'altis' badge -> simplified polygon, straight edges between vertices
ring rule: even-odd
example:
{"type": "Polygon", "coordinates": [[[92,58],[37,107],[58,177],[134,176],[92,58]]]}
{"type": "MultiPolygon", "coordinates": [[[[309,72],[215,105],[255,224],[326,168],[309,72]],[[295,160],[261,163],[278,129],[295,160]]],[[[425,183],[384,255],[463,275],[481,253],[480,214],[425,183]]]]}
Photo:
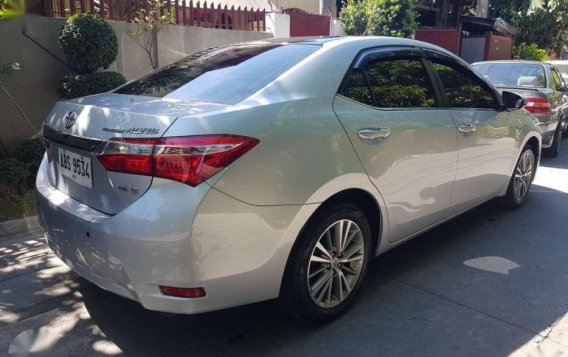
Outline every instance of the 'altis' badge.
{"type": "Polygon", "coordinates": [[[101,130],[108,132],[124,134],[150,134],[154,135],[159,133],[159,129],[157,128],[131,128],[127,129],[119,128],[113,128],[105,127],[101,130]]]}

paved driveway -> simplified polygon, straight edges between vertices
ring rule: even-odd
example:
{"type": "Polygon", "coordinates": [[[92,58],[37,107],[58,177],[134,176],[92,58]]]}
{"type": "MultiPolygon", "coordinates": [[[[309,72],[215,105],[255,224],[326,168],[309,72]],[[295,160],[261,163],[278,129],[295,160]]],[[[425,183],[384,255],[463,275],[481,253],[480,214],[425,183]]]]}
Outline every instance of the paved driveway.
{"type": "Polygon", "coordinates": [[[314,328],[293,320],[277,310],[274,301],[197,316],[180,316],[146,311],[137,304],[101,290],[75,275],[47,250],[40,233],[16,236],[0,241],[0,355],[6,355],[11,341],[24,330],[30,339],[35,335],[37,350],[47,346],[58,355],[78,356],[124,354],[138,356],[214,355],[413,356],[494,356],[521,355],[552,356],[568,354],[568,140],[559,159],[543,161],[528,203],[520,210],[508,212],[490,203],[428,233],[385,255],[373,262],[361,295],[353,309],[341,319],[329,325],[314,328]]]}

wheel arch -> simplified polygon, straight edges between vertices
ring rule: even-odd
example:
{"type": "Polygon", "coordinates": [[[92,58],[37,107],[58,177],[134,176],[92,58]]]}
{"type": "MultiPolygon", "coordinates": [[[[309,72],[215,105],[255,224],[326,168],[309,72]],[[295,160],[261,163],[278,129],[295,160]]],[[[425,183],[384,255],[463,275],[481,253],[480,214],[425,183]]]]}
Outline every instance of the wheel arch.
{"type": "Polygon", "coordinates": [[[373,257],[377,254],[383,237],[384,237],[383,231],[386,226],[385,218],[383,209],[375,196],[367,190],[360,188],[347,188],[332,195],[322,202],[311,214],[298,233],[286,260],[286,263],[281,281],[281,292],[283,291],[282,287],[286,280],[288,273],[291,259],[294,255],[295,249],[297,249],[299,238],[317,214],[331,205],[341,202],[347,202],[355,204],[364,212],[368,219],[370,224],[373,244],[372,247],[373,257]]]}

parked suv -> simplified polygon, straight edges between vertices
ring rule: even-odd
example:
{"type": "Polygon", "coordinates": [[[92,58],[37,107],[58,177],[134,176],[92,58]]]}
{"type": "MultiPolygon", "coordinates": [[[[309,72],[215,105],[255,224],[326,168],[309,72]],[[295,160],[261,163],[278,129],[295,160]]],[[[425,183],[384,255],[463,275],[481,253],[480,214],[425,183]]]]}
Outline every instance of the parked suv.
{"type": "Polygon", "coordinates": [[[549,156],[556,157],[560,150],[562,137],[568,133],[568,99],[566,83],[557,68],[548,63],[531,61],[510,60],[512,61],[489,61],[475,63],[471,66],[492,82],[495,87],[500,91],[506,90],[522,96],[527,102],[525,109],[532,113],[539,121],[538,125],[541,133],[544,152],[549,156]]]}

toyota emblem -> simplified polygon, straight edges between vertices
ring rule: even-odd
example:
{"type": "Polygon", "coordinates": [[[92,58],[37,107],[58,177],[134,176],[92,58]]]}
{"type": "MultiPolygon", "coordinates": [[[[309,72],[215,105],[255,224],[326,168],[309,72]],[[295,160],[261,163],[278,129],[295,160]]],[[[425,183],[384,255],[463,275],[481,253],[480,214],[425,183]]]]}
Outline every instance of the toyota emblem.
{"type": "Polygon", "coordinates": [[[68,129],[73,126],[76,121],[77,117],[77,113],[73,111],[69,111],[64,118],[64,125],[65,129],[68,129]]]}

